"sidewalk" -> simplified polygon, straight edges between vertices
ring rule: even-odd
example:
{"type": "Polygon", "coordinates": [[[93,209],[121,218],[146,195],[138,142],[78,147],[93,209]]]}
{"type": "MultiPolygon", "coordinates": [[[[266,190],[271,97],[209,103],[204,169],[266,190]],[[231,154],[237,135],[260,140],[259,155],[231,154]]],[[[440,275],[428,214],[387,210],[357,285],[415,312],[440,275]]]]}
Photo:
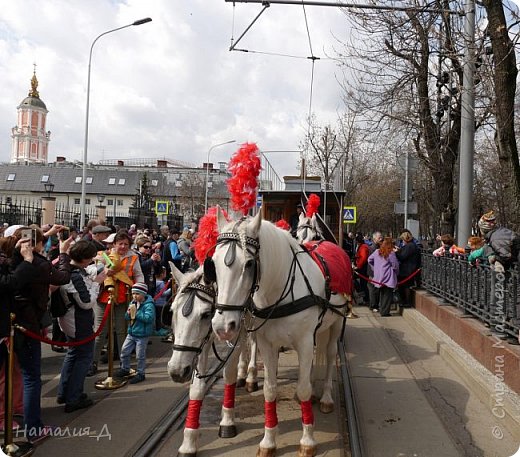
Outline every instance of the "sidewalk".
{"type": "MultiPolygon", "coordinates": [[[[475,457],[506,457],[514,454],[520,441],[518,436],[514,437],[501,419],[493,416],[492,405],[484,404],[472,390],[471,384],[458,375],[439,354],[438,346],[450,344],[440,331],[414,309],[406,309],[403,316],[394,315],[383,319],[366,307],[359,307],[354,310],[361,317],[347,321],[347,355],[357,411],[364,456],[371,457],[413,456],[434,457],[470,456],[475,457]]],[[[475,378],[482,375],[481,366],[468,364],[475,378]]],[[[471,363],[471,356],[465,355],[466,360],[471,363]]],[[[518,434],[518,429],[512,432],[518,434]]]]}

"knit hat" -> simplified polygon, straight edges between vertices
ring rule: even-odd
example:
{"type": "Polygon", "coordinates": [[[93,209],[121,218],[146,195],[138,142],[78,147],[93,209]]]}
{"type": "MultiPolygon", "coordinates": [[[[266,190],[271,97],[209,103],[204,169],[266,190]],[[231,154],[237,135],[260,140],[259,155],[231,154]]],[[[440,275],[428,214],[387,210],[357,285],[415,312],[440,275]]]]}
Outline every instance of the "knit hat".
{"type": "Polygon", "coordinates": [[[132,287],[132,293],[138,293],[142,295],[146,296],[148,292],[148,288],[146,284],[142,283],[135,283],[132,287]]]}
{"type": "Polygon", "coordinates": [[[483,215],[480,219],[478,223],[479,228],[482,234],[484,235],[494,228],[496,223],[496,217],[493,211],[491,210],[483,215]]]}

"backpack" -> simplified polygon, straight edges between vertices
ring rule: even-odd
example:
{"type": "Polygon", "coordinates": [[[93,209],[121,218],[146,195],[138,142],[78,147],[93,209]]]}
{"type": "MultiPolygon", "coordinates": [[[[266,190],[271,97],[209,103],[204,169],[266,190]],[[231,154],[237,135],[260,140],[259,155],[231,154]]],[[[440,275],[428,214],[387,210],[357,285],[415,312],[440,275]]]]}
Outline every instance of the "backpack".
{"type": "Polygon", "coordinates": [[[180,251],[178,248],[178,253],[175,259],[172,258],[171,249],[170,247],[171,243],[177,244],[175,240],[169,239],[164,244],[162,258],[162,266],[166,268],[169,275],[170,271],[170,267],[169,262],[173,262],[177,268],[181,269],[181,262],[182,256],[180,255],[180,251]]]}
{"type": "Polygon", "coordinates": [[[49,311],[52,317],[55,318],[63,317],[67,312],[74,304],[75,302],[71,294],[66,294],[66,300],[63,296],[59,288],[52,293],[50,302],[49,311]]]}
{"type": "Polygon", "coordinates": [[[486,239],[493,250],[497,261],[499,261],[504,266],[509,267],[514,262],[520,262],[520,235],[513,231],[504,227],[500,227],[487,234],[486,239]]]}

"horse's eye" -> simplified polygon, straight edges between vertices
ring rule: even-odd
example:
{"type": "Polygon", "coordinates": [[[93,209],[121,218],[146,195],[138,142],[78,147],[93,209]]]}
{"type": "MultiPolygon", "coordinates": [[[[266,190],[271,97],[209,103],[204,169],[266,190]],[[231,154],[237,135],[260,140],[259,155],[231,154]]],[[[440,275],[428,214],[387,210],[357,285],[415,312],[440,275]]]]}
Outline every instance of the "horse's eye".
{"type": "Polygon", "coordinates": [[[201,316],[201,320],[206,320],[211,319],[212,315],[211,316],[211,312],[208,311],[208,312],[203,313],[201,316]]]}
{"type": "Polygon", "coordinates": [[[250,259],[246,261],[244,268],[247,269],[251,269],[254,265],[254,260],[250,259]]]}

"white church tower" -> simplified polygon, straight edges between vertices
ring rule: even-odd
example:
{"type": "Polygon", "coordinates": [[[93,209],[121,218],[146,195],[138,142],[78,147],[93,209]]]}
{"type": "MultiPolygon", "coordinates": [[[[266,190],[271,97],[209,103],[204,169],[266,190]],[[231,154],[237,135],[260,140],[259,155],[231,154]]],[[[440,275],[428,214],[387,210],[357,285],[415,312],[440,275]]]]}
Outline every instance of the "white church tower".
{"type": "Polygon", "coordinates": [[[46,124],[46,116],[48,112],[44,103],[39,97],[38,86],[38,82],[35,71],[31,80],[31,89],[28,95],[17,108],[17,126],[12,128],[12,140],[11,163],[41,163],[46,164],[48,161],[48,144],[50,140],[50,131],[45,132],[46,124]]]}

